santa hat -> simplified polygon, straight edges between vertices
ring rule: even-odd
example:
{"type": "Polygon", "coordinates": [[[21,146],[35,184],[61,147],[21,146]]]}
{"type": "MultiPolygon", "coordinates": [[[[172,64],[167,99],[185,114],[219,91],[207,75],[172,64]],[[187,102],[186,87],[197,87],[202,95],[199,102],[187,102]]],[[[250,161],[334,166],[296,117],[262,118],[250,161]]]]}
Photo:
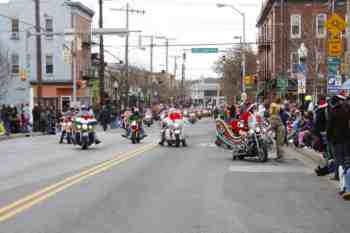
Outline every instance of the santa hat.
{"type": "Polygon", "coordinates": [[[319,108],[322,108],[327,107],[328,104],[327,104],[326,100],[322,99],[319,101],[319,108]]]}
{"type": "Polygon", "coordinates": [[[346,100],[347,96],[347,94],[345,90],[342,90],[336,97],[341,100],[346,100]]]}

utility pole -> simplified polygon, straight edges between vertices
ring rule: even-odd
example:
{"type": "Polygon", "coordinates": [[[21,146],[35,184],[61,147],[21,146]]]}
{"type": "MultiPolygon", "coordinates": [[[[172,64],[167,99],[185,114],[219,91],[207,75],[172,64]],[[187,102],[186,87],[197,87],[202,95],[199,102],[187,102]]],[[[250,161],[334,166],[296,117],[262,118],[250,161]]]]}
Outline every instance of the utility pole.
{"type": "Polygon", "coordinates": [[[185,66],[186,58],[186,54],[184,51],[183,56],[182,72],[181,87],[181,99],[184,103],[185,97],[184,83],[185,81],[185,66]]]}
{"type": "MultiPolygon", "coordinates": [[[[126,36],[125,45],[125,95],[126,97],[124,101],[124,106],[128,106],[129,100],[129,35],[127,32],[126,36]]],[[[126,29],[129,30],[129,3],[127,3],[126,8],[126,29]]]]}
{"type": "Polygon", "coordinates": [[[346,54],[347,66],[347,71],[348,77],[346,78],[349,78],[350,64],[350,20],[349,22],[350,18],[350,0],[347,0],[346,2],[347,6],[346,7],[347,13],[346,15],[348,24],[347,29],[347,36],[346,34],[347,42],[347,50],[346,54]]]}
{"type": "MultiPolygon", "coordinates": [[[[105,101],[105,92],[104,88],[105,80],[104,74],[105,70],[104,53],[104,43],[103,36],[101,33],[100,38],[99,50],[100,58],[99,70],[99,74],[100,98],[100,104],[103,105],[105,101]]],[[[103,0],[99,0],[99,28],[102,29],[103,27],[103,0]]]]}
{"type": "MultiPolygon", "coordinates": [[[[124,79],[125,85],[125,94],[126,96],[124,101],[125,106],[128,106],[129,102],[129,94],[128,96],[129,88],[129,33],[127,33],[125,39],[125,81],[124,79]]],[[[145,11],[143,10],[131,9],[129,3],[126,4],[126,9],[119,9],[111,8],[111,10],[116,11],[125,11],[126,13],[126,28],[129,32],[129,14],[132,13],[141,14],[145,14],[145,11]]]]}
{"type": "Polygon", "coordinates": [[[151,36],[150,39],[150,71],[152,75],[153,73],[153,57],[154,41],[154,36],[151,36]]]}
{"type": "Polygon", "coordinates": [[[165,39],[166,49],[166,73],[168,73],[169,69],[168,71],[168,67],[169,63],[168,65],[169,53],[169,38],[167,38],[165,39]]]}
{"type": "Polygon", "coordinates": [[[153,56],[154,40],[154,36],[151,36],[150,39],[150,76],[151,74],[150,79],[151,90],[150,101],[150,106],[152,106],[154,91],[153,76],[153,56]]]}
{"type": "Polygon", "coordinates": [[[37,102],[40,103],[41,103],[42,97],[42,52],[41,37],[40,30],[41,32],[40,21],[40,0],[35,0],[35,26],[37,35],[36,36],[36,56],[37,66],[36,64],[37,72],[37,80],[38,84],[37,91],[37,102]]]}
{"type": "Polygon", "coordinates": [[[244,79],[246,75],[246,24],[245,13],[242,13],[243,21],[243,48],[242,61],[243,65],[242,70],[242,92],[245,93],[246,91],[244,80],[244,79]]]}
{"type": "Polygon", "coordinates": [[[177,58],[179,57],[175,56],[174,57],[174,76],[176,80],[177,68],[177,58]]]}

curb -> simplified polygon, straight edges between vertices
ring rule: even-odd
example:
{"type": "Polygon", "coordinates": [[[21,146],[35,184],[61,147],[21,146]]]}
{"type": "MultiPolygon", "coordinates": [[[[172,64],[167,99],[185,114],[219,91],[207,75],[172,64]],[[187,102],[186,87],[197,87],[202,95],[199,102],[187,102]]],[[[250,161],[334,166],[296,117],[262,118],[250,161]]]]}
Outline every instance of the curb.
{"type": "Polygon", "coordinates": [[[293,151],[297,153],[310,160],[312,160],[309,162],[312,162],[316,164],[317,165],[319,165],[322,160],[322,156],[321,154],[310,149],[304,149],[293,147],[287,147],[286,146],[287,150],[293,151]]]}
{"type": "Polygon", "coordinates": [[[0,141],[10,140],[15,139],[29,137],[44,136],[44,135],[41,131],[40,133],[36,132],[37,133],[27,133],[13,134],[9,136],[4,136],[6,135],[0,136],[0,141]]]}
{"type": "MultiPolygon", "coordinates": [[[[305,160],[310,161],[306,163],[308,164],[312,163],[312,166],[319,166],[322,159],[320,155],[321,154],[310,149],[303,149],[292,147],[288,147],[288,150],[293,151],[303,157],[301,160],[305,162],[305,160]]],[[[320,178],[332,184],[336,187],[340,186],[339,185],[339,181],[331,180],[330,178],[333,176],[332,173],[325,176],[320,176],[320,178]]]]}

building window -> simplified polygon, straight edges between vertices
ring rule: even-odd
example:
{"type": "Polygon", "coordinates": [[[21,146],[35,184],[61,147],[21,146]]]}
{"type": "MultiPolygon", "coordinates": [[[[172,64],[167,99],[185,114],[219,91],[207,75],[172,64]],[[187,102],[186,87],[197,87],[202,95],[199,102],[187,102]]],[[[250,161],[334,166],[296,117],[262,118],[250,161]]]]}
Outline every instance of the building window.
{"type": "Polygon", "coordinates": [[[316,36],[319,38],[324,38],[326,35],[325,23],[326,21],[327,15],[325,14],[320,14],[316,16],[316,36]]]}
{"type": "Polygon", "coordinates": [[[14,74],[19,74],[19,55],[17,54],[12,54],[11,59],[11,73],[14,74]]]}
{"type": "Polygon", "coordinates": [[[53,74],[54,69],[53,64],[53,56],[51,55],[46,55],[46,74],[53,74]]]}
{"type": "MultiPolygon", "coordinates": [[[[45,29],[46,33],[53,33],[53,19],[51,18],[46,18],[45,21],[45,29]]],[[[53,37],[53,35],[46,35],[46,39],[52,39],[53,37]]]]}
{"type": "Polygon", "coordinates": [[[11,39],[15,39],[18,40],[19,38],[19,20],[17,19],[12,19],[11,22],[11,39]]]}
{"type": "Polygon", "coordinates": [[[291,38],[301,38],[301,15],[294,14],[292,15],[291,16],[291,38]]]}
{"type": "Polygon", "coordinates": [[[298,72],[299,56],[297,52],[293,52],[292,54],[291,52],[291,71],[292,73],[296,73],[298,72]]]}

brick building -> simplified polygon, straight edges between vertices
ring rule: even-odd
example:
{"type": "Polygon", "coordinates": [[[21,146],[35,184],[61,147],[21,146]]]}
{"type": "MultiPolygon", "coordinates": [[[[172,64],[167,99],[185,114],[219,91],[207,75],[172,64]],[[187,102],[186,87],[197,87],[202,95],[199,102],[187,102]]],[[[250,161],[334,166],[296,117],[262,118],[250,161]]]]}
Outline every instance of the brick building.
{"type": "MultiPolygon", "coordinates": [[[[327,81],[326,83],[327,31],[323,24],[331,14],[330,0],[265,0],[257,22],[258,31],[258,53],[259,65],[258,69],[259,85],[262,95],[272,97],[272,95],[278,94],[277,79],[288,79],[288,88],[285,94],[291,98],[296,97],[297,93],[296,69],[299,62],[299,57],[297,52],[303,42],[308,50],[308,54],[306,62],[307,71],[306,80],[306,92],[309,94],[320,94],[325,93],[327,81]],[[274,89],[272,94],[267,94],[267,90],[274,89]]],[[[346,13],[345,0],[338,0],[335,6],[335,12],[344,18],[346,13]]],[[[341,59],[345,62],[344,58],[341,59]]]]}

